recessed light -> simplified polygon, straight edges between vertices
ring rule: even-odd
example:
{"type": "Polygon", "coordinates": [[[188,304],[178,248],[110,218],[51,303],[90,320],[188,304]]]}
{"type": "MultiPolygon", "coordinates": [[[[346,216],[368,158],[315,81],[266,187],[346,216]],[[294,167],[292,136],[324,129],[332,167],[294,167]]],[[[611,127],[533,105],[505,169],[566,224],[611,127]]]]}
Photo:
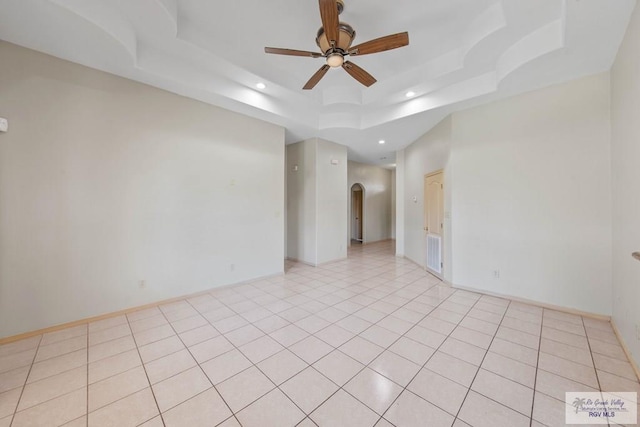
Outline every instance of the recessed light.
{"type": "Polygon", "coordinates": [[[386,141],[384,140],[379,140],[379,144],[385,144],[386,141]]]}
{"type": "Polygon", "coordinates": [[[266,85],[264,83],[260,82],[256,84],[256,87],[261,90],[266,88],[266,85]]]}
{"type": "Polygon", "coordinates": [[[408,98],[415,96],[415,92],[411,91],[409,91],[404,95],[408,98]]]}

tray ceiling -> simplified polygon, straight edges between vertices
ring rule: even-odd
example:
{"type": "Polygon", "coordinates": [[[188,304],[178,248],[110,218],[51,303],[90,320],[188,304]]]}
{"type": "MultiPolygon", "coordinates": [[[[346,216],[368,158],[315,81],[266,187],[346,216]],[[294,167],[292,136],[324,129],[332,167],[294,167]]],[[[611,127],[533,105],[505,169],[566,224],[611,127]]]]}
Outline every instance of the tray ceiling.
{"type": "Polygon", "coordinates": [[[367,89],[341,70],[331,70],[312,92],[300,88],[323,63],[323,58],[290,57],[264,54],[264,45],[316,51],[315,35],[320,23],[317,0],[239,0],[231,1],[183,0],[0,0],[0,39],[285,126],[287,143],[318,136],[349,146],[349,159],[387,166],[394,162],[395,152],[414,141],[452,111],[610,69],[620,44],[636,0],[393,0],[345,0],[346,7],[340,18],[356,29],[355,44],[392,33],[409,31],[410,46],[369,56],[353,57],[353,61],[371,73],[379,82],[367,89]],[[267,86],[262,91],[255,87],[259,81],[267,86]],[[409,91],[416,93],[411,99],[404,96],[409,91]]]}

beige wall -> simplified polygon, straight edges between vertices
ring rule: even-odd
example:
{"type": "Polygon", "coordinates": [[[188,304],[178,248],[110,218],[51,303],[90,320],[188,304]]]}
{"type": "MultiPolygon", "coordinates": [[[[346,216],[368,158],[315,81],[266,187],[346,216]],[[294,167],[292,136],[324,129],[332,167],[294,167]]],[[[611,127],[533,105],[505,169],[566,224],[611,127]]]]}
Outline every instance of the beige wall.
{"type": "Polygon", "coordinates": [[[613,317],[625,341],[637,364],[640,365],[640,263],[630,256],[631,252],[640,251],[640,81],[640,8],[636,7],[625,37],[614,64],[611,75],[611,94],[613,197],[613,317]]]}
{"type": "Polygon", "coordinates": [[[395,250],[395,255],[399,257],[405,257],[405,197],[405,150],[400,150],[396,152],[395,191],[395,237],[396,241],[395,250]]]}
{"type": "Polygon", "coordinates": [[[317,154],[317,235],[318,248],[317,265],[347,257],[347,244],[346,240],[348,219],[346,214],[347,210],[348,191],[347,184],[347,147],[329,141],[318,139],[317,154]],[[332,161],[337,161],[337,164],[332,164],[332,161]]]}
{"type": "Polygon", "coordinates": [[[445,279],[450,280],[451,270],[451,232],[449,216],[451,202],[449,164],[451,149],[452,118],[448,116],[430,131],[404,150],[404,162],[398,164],[398,173],[404,174],[404,192],[398,189],[398,195],[402,194],[402,199],[404,214],[404,255],[418,264],[424,267],[426,266],[426,234],[424,230],[424,175],[440,170],[445,170],[445,215],[443,253],[444,275],[445,279]]]}
{"type": "Polygon", "coordinates": [[[611,314],[611,195],[609,74],[605,73],[536,91],[455,113],[398,154],[397,191],[404,198],[398,204],[405,212],[397,218],[398,230],[404,229],[404,243],[398,235],[398,252],[421,265],[425,264],[423,179],[425,174],[441,169],[445,170],[445,223],[444,276],[454,285],[602,314],[611,314]],[[499,270],[499,278],[494,277],[494,270],[499,270]]]}
{"type": "Polygon", "coordinates": [[[356,162],[348,161],[348,182],[347,187],[349,191],[348,214],[348,230],[347,235],[350,241],[352,221],[351,207],[351,187],[358,182],[365,188],[363,206],[364,213],[363,236],[364,243],[370,243],[391,238],[392,211],[392,172],[388,169],[356,162]]]}
{"type": "Polygon", "coordinates": [[[452,207],[453,284],[601,314],[611,314],[611,190],[609,95],[609,73],[604,73],[539,90],[453,114],[452,181],[452,207]],[[500,270],[500,278],[494,278],[493,270],[500,270]]]}
{"type": "Polygon", "coordinates": [[[283,272],[284,129],[266,123],[2,42],[0,42],[0,116],[10,119],[10,132],[0,135],[0,333],[2,337],[266,275],[283,272]],[[142,279],[147,287],[138,287],[142,279]]]}
{"type": "Polygon", "coordinates": [[[308,140],[287,146],[287,250],[288,258],[298,260],[312,265],[316,265],[347,257],[347,198],[348,194],[347,183],[347,147],[317,138],[308,140]],[[334,159],[338,164],[333,164],[334,159]]]}
{"type": "Polygon", "coordinates": [[[316,200],[316,140],[309,140],[286,146],[287,172],[287,258],[298,260],[315,265],[317,257],[317,240],[315,228],[317,219],[316,200]]]}
{"type": "Polygon", "coordinates": [[[391,239],[396,239],[396,169],[393,169],[391,177],[391,239]]]}

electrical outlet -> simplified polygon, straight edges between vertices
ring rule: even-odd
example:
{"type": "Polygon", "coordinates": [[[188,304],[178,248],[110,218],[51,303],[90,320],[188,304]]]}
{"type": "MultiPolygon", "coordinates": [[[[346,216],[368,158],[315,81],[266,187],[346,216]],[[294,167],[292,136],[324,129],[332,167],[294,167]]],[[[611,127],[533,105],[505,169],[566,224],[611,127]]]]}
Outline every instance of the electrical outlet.
{"type": "Polygon", "coordinates": [[[500,270],[495,270],[494,269],[493,274],[494,279],[499,279],[500,277],[500,270]]]}
{"type": "Polygon", "coordinates": [[[146,288],[146,280],[140,280],[139,283],[139,288],[142,289],[146,288]]]}

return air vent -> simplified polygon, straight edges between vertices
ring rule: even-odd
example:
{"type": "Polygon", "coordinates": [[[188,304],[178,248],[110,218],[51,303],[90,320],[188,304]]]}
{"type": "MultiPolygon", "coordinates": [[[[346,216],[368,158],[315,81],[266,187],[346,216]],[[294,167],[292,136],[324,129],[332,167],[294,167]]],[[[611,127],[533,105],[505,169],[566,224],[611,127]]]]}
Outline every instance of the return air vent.
{"type": "Polygon", "coordinates": [[[440,236],[428,234],[427,237],[427,267],[440,275],[442,272],[442,256],[441,252],[442,246],[442,239],[440,236]]]}

